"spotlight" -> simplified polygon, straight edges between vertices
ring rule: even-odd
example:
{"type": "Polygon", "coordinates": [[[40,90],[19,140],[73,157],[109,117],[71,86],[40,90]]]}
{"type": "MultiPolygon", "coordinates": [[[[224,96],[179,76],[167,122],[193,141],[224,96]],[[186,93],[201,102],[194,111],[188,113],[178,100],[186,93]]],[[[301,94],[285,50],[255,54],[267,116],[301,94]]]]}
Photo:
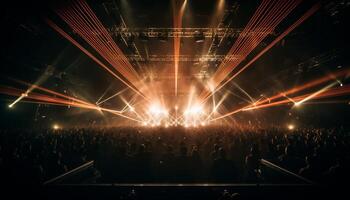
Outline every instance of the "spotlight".
{"type": "Polygon", "coordinates": [[[55,130],[57,130],[61,128],[58,124],[53,124],[52,128],[55,130]]]}
{"type": "Polygon", "coordinates": [[[8,107],[9,108],[13,108],[13,104],[9,104],[8,107]]]}
{"type": "Polygon", "coordinates": [[[203,107],[198,106],[194,106],[191,111],[192,111],[192,113],[196,114],[201,113],[203,109],[201,108],[203,107]]]}
{"type": "Polygon", "coordinates": [[[197,31],[195,31],[194,34],[195,41],[196,43],[200,43],[204,42],[205,38],[203,32],[197,31]]]}
{"type": "Polygon", "coordinates": [[[197,105],[194,106],[189,108],[190,109],[185,110],[184,114],[187,115],[192,115],[201,114],[203,112],[203,108],[201,106],[197,105]]]}
{"type": "Polygon", "coordinates": [[[152,105],[149,110],[150,112],[150,113],[158,115],[159,114],[162,112],[161,108],[155,105],[152,105]]]}
{"type": "Polygon", "coordinates": [[[290,130],[294,130],[295,128],[296,127],[292,124],[290,124],[286,127],[290,130]]]}
{"type": "Polygon", "coordinates": [[[302,104],[299,102],[295,102],[294,105],[296,107],[298,107],[302,104]]]}

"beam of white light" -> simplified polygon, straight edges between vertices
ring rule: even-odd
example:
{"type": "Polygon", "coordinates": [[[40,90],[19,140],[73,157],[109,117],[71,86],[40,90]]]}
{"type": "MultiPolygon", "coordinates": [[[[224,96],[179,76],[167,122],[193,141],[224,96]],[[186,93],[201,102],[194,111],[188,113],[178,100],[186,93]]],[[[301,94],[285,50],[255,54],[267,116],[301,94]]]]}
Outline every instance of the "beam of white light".
{"type": "Polygon", "coordinates": [[[296,104],[296,102],[291,98],[284,94],[282,94],[282,95],[293,103],[296,104]]]}
{"type": "Polygon", "coordinates": [[[96,102],[97,106],[98,105],[102,98],[106,95],[110,88],[111,88],[112,84],[110,84],[102,94],[96,102]]]}
{"type": "Polygon", "coordinates": [[[334,82],[330,84],[323,88],[318,91],[317,91],[314,93],[299,101],[294,103],[294,104],[296,107],[301,105],[303,103],[313,98],[326,91],[330,88],[337,84],[339,82],[334,82]]]}
{"type": "MultiPolygon", "coordinates": [[[[250,97],[252,96],[247,93],[249,92],[247,92],[236,83],[234,82],[233,84],[244,94],[252,101],[250,102],[255,102],[254,98],[250,97]]],[[[215,94],[215,91],[214,92],[215,94]]]]}
{"type": "Polygon", "coordinates": [[[226,92],[221,99],[219,101],[213,108],[212,112],[208,115],[205,121],[208,121],[213,114],[217,111],[220,105],[221,105],[228,95],[226,92]]]}
{"type": "Polygon", "coordinates": [[[149,107],[149,111],[151,114],[158,115],[167,115],[168,113],[166,109],[161,106],[157,104],[153,104],[149,107]]]}
{"type": "Polygon", "coordinates": [[[109,100],[121,94],[127,90],[129,88],[125,88],[120,91],[107,98],[103,100],[98,102],[98,103],[95,104],[100,105],[109,100]]]}
{"type": "Polygon", "coordinates": [[[236,97],[237,97],[242,100],[249,104],[252,103],[251,101],[237,94],[232,92],[233,91],[227,90],[228,93],[236,97]]]}
{"type": "Polygon", "coordinates": [[[193,99],[195,92],[195,88],[193,87],[192,86],[190,90],[188,102],[186,110],[187,110],[191,107],[193,99]]]}
{"type": "MultiPolygon", "coordinates": [[[[13,106],[24,98],[28,96],[30,92],[32,92],[36,87],[34,86],[39,85],[40,85],[48,79],[52,72],[53,68],[51,65],[48,65],[45,70],[42,74],[34,83],[35,84],[31,84],[28,89],[27,89],[25,93],[24,93],[19,97],[12,103],[7,106],[10,108],[14,107],[13,106]]],[[[11,79],[16,81],[15,79],[9,78],[11,79]]]]}
{"type": "MultiPolygon", "coordinates": [[[[21,96],[20,96],[14,101],[10,104],[7,106],[10,108],[14,107],[13,106],[24,98],[28,96],[28,93],[31,91],[27,90],[26,92],[21,94],[21,96]]],[[[32,87],[31,90],[33,89],[32,87]]]]}
{"type": "Polygon", "coordinates": [[[154,103],[149,106],[147,111],[148,115],[148,119],[144,120],[145,121],[152,126],[159,126],[163,124],[161,123],[168,123],[169,119],[169,113],[167,109],[165,107],[158,103],[154,103]]]}
{"type": "Polygon", "coordinates": [[[128,109],[129,111],[133,113],[142,121],[144,121],[144,120],[138,112],[136,111],[135,106],[136,105],[132,105],[132,101],[133,103],[134,101],[135,100],[137,96],[135,94],[129,102],[122,97],[121,98],[121,99],[126,105],[123,109],[122,111],[124,112],[128,109]]]}

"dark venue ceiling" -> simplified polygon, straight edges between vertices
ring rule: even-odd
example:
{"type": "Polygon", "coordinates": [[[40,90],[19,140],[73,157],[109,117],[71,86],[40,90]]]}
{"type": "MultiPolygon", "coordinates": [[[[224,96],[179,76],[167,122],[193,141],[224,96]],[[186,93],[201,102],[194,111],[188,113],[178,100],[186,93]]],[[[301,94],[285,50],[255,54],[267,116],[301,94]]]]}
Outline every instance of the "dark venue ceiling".
{"type": "MultiPolygon", "coordinates": [[[[227,123],[242,122],[269,124],[293,122],[305,126],[324,126],[347,125],[349,116],[349,56],[348,49],[349,37],[348,22],[350,2],[345,0],[331,1],[285,1],[284,4],[290,4],[290,11],[282,18],[262,19],[272,12],[278,12],[277,3],[275,11],[272,4],[266,4],[266,14],[261,13],[261,19],[266,23],[246,31],[247,25],[265,1],[197,0],[178,1],[158,0],[108,0],[102,1],[91,0],[87,1],[58,1],[13,3],[1,8],[2,39],[1,58],[1,126],[5,127],[24,126],[48,127],[57,122],[67,126],[117,123],[124,122],[138,124],[159,123],[146,119],[148,106],[156,103],[161,105],[172,118],[180,111],[196,112],[195,102],[188,108],[190,98],[203,104],[207,112],[215,107],[211,99],[221,102],[213,116],[207,115],[197,120],[206,122],[218,118],[227,123]],[[302,91],[285,94],[283,92],[323,78],[332,77],[312,87],[305,87],[302,91]],[[278,38],[316,5],[317,9],[300,24],[283,38],[278,38]],[[85,53],[82,48],[123,80],[118,79],[85,53]],[[78,48],[53,27],[57,27],[82,47],[78,48]],[[31,83],[54,92],[46,92],[37,88],[31,88],[31,83]],[[249,63],[266,48],[270,48],[253,62],[249,63]],[[232,51],[239,40],[243,41],[237,50],[232,51]],[[268,99],[277,94],[282,94],[279,99],[268,99]],[[246,112],[232,113],[243,107],[246,112]],[[108,34],[103,36],[108,39],[98,39],[101,33],[108,34]],[[97,26],[92,25],[89,19],[101,25],[97,26]],[[90,10],[90,17],[78,18],[84,14],[88,15],[90,10]],[[297,108],[294,104],[299,102],[304,105],[297,108]],[[211,93],[211,84],[215,92],[215,98],[211,93]],[[9,107],[15,100],[22,96],[19,101],[9,107]],[[259,109],[252,107],[254,103],[258,103],[259,109]],[[291,2],[296,2],[294,10],[291,2]],[[274,46],[268,47],[278,39],[274,46]],[[31,99],[31,95],[38,95],[31,99]]],[[[153,111],[157,114],[164,112],[157,107],[153,111]]],[[[174,119],[163,123],[174,125],[174,119]]]]}

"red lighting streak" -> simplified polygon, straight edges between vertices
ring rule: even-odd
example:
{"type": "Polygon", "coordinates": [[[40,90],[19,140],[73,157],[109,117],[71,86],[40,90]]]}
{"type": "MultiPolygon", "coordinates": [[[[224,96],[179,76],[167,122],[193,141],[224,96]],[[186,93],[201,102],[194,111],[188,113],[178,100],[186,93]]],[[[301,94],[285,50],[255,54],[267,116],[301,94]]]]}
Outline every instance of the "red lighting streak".
{"type": "Polygon", "coordinates": [[[93,48],[116,70],[126,79],[134,86],[136,87],[139,93],[141,93],[141,86],[144,86],[143,82],[136,71],[122,52],[94,13],[85,1],[79,0],[74,1],[65,8],[60,10],[56,10],[56,12],[61,18],[64,21],[77,33],[93,48]]]}
{"type": "MultiPolygon", "coordinates": [[[[178,75],[179,61],[180,47],[180,43],[181,37],[180,39],[179,35],[175,35],[174,38],[174,66],[175,92],[175,96],[177,96],[178,90],[178,75]]],[[[182,26],[182,19],[186,3],[187,0],[183,0],[182,4],[180,9],[178,9],[178,5],[176,0],[174,0],[172,1],[173,5],[173,22],[174,28],[181,28],[182,26]]]]}
{"type": "MultiPolygon", "coordinates": [[[[242,111],[251,110],[276,106],[287,104],[289,104],[292,102],[296,102],[304,100],[304,99],[312,97],[312,99],[316,99],[332,97],[346,95],[350,94],[350,86],[342,86],[344,87],[339,87],[331,89],[328,90],[321,93],[317,91],[317,92],[302,95],[288,99],[285,99],[269,103],[264,104],[262,103],[268,102],[265,100],[260,102],[259,105],[250,105],[240,108],[228,113],[216,118],[211,120],[212,121],[224,118],[232,115],[242,111]]],[[[306,89],[308,87],[304,87],[311,84],[306,84],[302,86],[297,88],[302,88],[306,89]]],[[[270,101],[272,98],[275,99],[277,98],[271,97],[269,97],[270,101]]],[[[314,83],[317,81],[314,81],[310,83],[314,83]]],[[[285,94],[288,92],[282,92],[285,94]]]]}
{"type": "Polygon", "coordinates": [[[265,99],[261,101],[256,104],[257,105],[263,104],[270,100],[271,101],[282,97],[286,97],[288,95],[293,94],[300,91],[319,85],[323,83],[325,83],[331,80],[334,80],[334,77],[345,76],[349,74],[350,72],[350,70],[342,70],[334,73],[329,74],[325,76],[309,82],[299,86],[297,86],[291,89],[284,92],[282,92],[271,97],[270,96],[268,101],[268,99],[265,99]]]}
{"type": "MultiPolygon", "coordinates": [[[[341,87],[330,89],[324,92],[313,95],[316,93],[312,93],[299,96],[292,98],[294,102],[302,101],[307,98],[311,96],[313,100],[314,99],[318,99],[332,97],[346,95],[350,93],[350,86],[343,86],[345,87],[341,87]]],[[[264,108],[281,105],[290,103],[290,100],[286,99],[285,100],[281,100],[276,102],[265,104],[260,105],[258,106],[254,106],[243,109],[244,110],[252,110],[264,108]]]]}
{"type": "Polygon", "coordinates": [[[56,31],[62,36],[65,38],[78,48],[84,53],[97,63],[100,66],[112,75],[119,80],[136,93],[142,97],[146,99],[148,99],[136,89],[124,80],[110,69],[98,59],[87,50],[83,47],[76,41],[70,36],[49,19],[45,19],[48,25],[54,29],[56,31]]]}
{"type": "MultiPolygon", "coordinates": [[[[290,1],[287,2],[283,1],[276,1],[264,0],[260,5],[249,22],[244,30],[239,37],[230,50],[227,55],[239,55],[239,59],[229,60],[224,60],[221,64],[218,69],[213,76],[211,81],[214,85],[214,89],[229,75],[231,71],[237,67],[250,53],[268,34],[272,32],[279,23],[301,2],[300,0],[290,1]],[[249,32],[258,32],[253,35],[248,35],[249,32]]],[[[200,98],[205,100],[214,93],[207,91],[201,92],[200,98]]],[[[218,91],[216,89],[214,92],[218,91]]]]}
{"type": "Polygon", "coordinates": [[[321,7],[319,6],[321,5],[317,4],[310,9],[298,20],[285,31],[280,35],[272,42],[266,47],[250,61],[243,67],[237,72],[233,75],[227,80],[219,87],[215,89],[215,91],[205,98],[204,101],[205,102],[207,98],[209,98],[212,94],[216,92],[226,85],[227,83],[231,81],[243,71],[247,68],[258,59],[265,53],[270,49],[276,44],[293,30],[297,27],[312,15],[321,7]]]}
{"type": "MultiPolygon", "coordinates": [[[[88,109],[96,110],[100,111],[104,111],[123,117],[134,121],[141,122],[141,121],[122,114],[118,111],[101,107],[99,107],[93,104],[59,93],[49,90],[45,88],[41,88],[41,90],[46,91],[50,91],[51,94],[54,94],[59,96],[64,98],[60,98],[32,92],[23,98],[28,100],[25,101],[28,101],[32,103],[45,104],[55,105],[62,106],[69,106],[88,109]]],[[[25,91],[16,88],[0,86],[0,93],[12,96],[16,96],[18,97],[22,95],[25,91]]]]}

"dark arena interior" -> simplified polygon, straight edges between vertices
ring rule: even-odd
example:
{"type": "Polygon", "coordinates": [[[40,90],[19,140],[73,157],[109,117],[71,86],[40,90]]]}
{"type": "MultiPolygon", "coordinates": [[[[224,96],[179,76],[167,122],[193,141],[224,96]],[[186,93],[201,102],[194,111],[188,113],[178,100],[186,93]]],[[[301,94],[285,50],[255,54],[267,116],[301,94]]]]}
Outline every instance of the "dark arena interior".
{"type": "Polygon", "coordinates": [[[350,0],[64,0],[48,1],[3,1],[0,12],[2,28],[0,82],[0,183],[1,199],[108,199],[133,200],[156,199],[204,199],[221,200],[256,199],[347,199],[350,176],[350,103],[349,30],[350,0]]]}

